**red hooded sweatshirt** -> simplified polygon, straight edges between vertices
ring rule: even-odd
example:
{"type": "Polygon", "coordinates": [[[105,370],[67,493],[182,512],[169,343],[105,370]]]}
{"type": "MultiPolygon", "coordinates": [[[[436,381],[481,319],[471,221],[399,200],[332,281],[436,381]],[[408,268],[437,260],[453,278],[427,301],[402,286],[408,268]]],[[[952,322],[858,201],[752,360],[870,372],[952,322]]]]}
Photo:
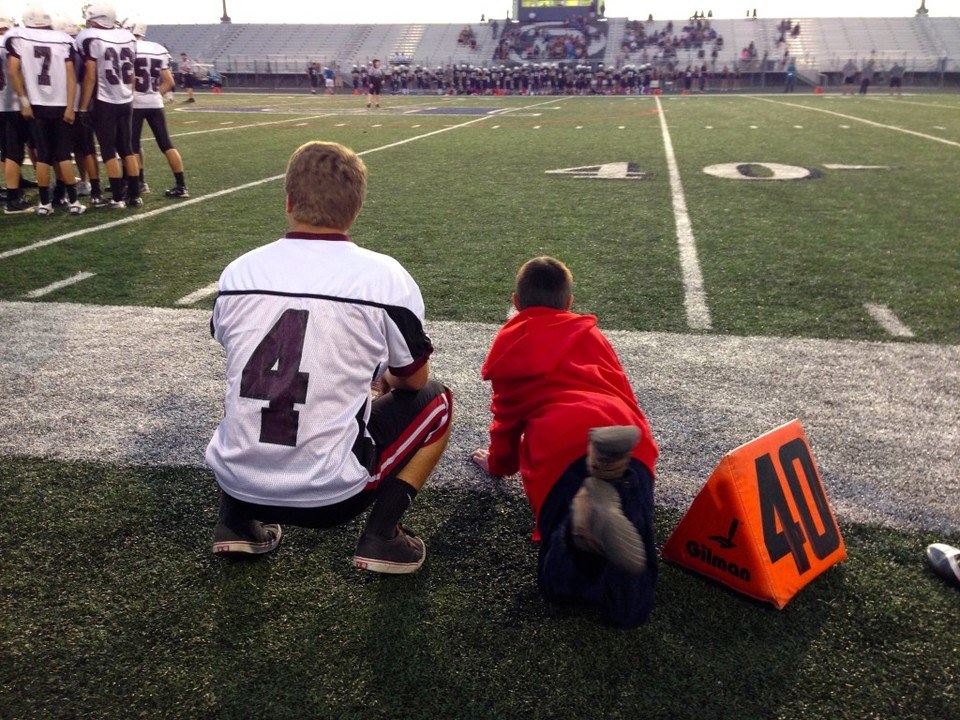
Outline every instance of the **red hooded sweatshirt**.
{"type": "MultiPolygon", "coordinates": [[[[491,408],[494,417],[490,427],[489,469],[492,474],[506,476],[520,471],[524,489],[536,518],[549,491],[569,465],[587,453],[589,430],[594,427],[614,425],[636,425],[642,432],[632,456],[645,464],[653,475],[659,450],[614,349],[596,326],[597,317],[542,307],[531,307],[520,312],[507,322],[497,334],[481,370],[483,379],[491,381],[493,392],[491,408]]],[[[539,530],[535,527],[533,539],[539,541],[539,530]]]]}

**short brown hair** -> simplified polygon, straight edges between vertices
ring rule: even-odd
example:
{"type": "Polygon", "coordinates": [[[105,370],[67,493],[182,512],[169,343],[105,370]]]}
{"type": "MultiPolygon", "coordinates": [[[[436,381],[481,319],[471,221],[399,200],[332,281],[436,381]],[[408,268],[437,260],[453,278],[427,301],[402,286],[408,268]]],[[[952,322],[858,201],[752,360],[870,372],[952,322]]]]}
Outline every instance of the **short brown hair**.
{"type": "Polygon", "coordinates": [[[520,269],[517,275],[515,289],[517,299],[518,309],[522,310],[534,306],[541,306],[564,310],[568,309],[572,293],[573,279],[572,274],[565,264],[551,257],[541,256],[527,261],[520,269]]]}
{"type": "Polygon", "coordinates": [[[285,190],[290,203],[291,215],[295,221],[319,227],[327,227],[346,231],[353,223],[359,213],[365,199],[367,179],[367,169],[361,158],[353,151],[337,143],[313,141],[300,146],[292,155],[286,169],[285,190]]]}

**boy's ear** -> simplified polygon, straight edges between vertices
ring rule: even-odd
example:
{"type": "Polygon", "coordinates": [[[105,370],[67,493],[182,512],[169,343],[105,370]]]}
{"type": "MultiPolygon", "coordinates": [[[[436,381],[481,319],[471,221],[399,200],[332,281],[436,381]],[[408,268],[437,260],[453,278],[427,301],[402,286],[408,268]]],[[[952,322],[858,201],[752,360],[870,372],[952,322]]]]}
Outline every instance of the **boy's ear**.
{"type": "Polygon", "coordinates": [[[512,302],[513,306],[518,312],[520,311],[519,302],[516,292],[512,293],[512,302]]]}
{"type": "Polygon", "coordinates": [[[574,300],[574,296],[571,294],[567,302],[565,310],[570,311],[574,300]]]}
{"type": "Polygon", "coordinates": [[[292,204],[289,195],[285,195],[285,210],[288,215],[292,212],[292,204]]]}

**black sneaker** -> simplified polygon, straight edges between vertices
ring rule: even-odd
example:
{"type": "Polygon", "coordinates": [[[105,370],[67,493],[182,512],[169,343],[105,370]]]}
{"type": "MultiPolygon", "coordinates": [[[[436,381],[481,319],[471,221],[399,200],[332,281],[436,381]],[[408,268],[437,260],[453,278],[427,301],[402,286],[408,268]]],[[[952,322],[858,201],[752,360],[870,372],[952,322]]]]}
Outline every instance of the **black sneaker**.
{"type": "Polygon", "coordinates": [[[189,194],[188,189],[184,186],[175,186],[165,191],[164,195],[167,197],[176,198],[188,198],[189,194]]]}
{"type": "Polygon", "coordinates": [[[139,182],[139,194],[141,195],[145,194],[150,193],[149,185],[145,182],[139,182]]]}
{"type": "Polygon", "coordinates": [[[422,540],[408,530],[398,525],[396,534],[392,539],[386,540],[365,532],[360,538],[353,559],[354,566],[360,569],[389,574],[405,574],[414,572],[423,564],[426,554],[425,546],[422,540]]]}
{"type": "Polygon", "coordinates": [[[6,204],[4,212],[9,215],[30,213],[35,210],[35,206],[21,197],[16,200],[8,200],[6,204]]]}
{"type": "Polygon", "coordinates": [[[139,208],[143,206],[143,200],[139,197],[134,198],[128,198],[125,202],[125,208],[139,208]]]}
{"type": "Polygon", "coordinates": [[[282,535],[281,525],[255,522],[251,528],[251,536],[242,535],[232,530],[222,523],[218,521],[215,528],[212,548],[213,554],[263,554],[271,552],[279,545],[282,535]]]}

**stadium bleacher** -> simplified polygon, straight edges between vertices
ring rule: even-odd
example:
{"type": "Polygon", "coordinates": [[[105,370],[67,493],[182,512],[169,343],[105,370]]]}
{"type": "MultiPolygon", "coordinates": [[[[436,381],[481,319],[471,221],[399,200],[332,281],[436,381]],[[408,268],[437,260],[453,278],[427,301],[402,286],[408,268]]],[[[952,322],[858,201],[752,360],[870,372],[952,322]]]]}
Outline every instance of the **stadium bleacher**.
{"type": "MultiPolygon", "coordinates": [[[[494,56],[498,43],[489,25],[472,24],[477,40],[476,48],[456,42],[465,24],[382,24],[349,25],[227,24],[150,26],[149,38],[166,45],[174,57],[184,51],[197,61],[211,64],[223,75],[252,72],[301,75],[311,60],[347,72],[355,64],[367,64],[376,56],[386,61],[399,57],[426,68],[456,64],[487,66],[503,64],[504,60],[494,56]]],[[[796,59],[802,76],[815,78],[837,72],[852,57],[858,64],[872,57],[880,68],[897,60],[913,73],[960,73],[960,18],[791,18],[802,27],[799,36],[786,38],[786,44],[778,44],[780,19],[710,19],[711,27],[725,40],[715,59],[711,59],[711,44],[702,57],[698,48],[679,48],[673,61],[680,68],[708,63],[712,71],[741,66],[741,51],[753,42],[758,54],[751,70],[780,71],[787,55],[796,59]],[[769,62],[760,68],[764,56],[769,62]]],[[[625,55],[620,47],[627,18],[604,18],[607,41],[602,55],[590,59],[608,66],[656,58],[656,48],[648,48],[648,52],[625,55]]],[[[648,34],[664,29],[669,20],[649,24],[648,34]]],[[[689,20],[673,20],[674,34],[679,34],[689,20]]],[[[546,62],[543,58],[529,59],[533,62],[546,62]]]]}

